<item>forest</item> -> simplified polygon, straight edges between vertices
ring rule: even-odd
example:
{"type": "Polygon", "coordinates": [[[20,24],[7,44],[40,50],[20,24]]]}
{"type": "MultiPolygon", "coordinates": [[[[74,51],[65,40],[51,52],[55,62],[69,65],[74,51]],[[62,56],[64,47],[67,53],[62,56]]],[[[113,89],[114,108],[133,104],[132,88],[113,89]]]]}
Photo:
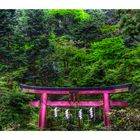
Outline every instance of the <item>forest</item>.
{"type": "MultiPolygon", "coordinates": [[[[38,125],[38,116],[39,108],[30,106],[29,107],[28,103],[39,98],[37,95],[24,93],[19,84],[24,84],[34,86],[57,87],[67,87],[71,88],[76,87],[90,87],[107,86],[131,83],[132,87],[131,91],[123,93],[113,94],[111,95],[111,99],[117,101],[125,101],[129,103],[128,107],[112,107],[111,111],[109,114],[111,121],[111,125],[109,129],[105,129],[103,124],[102,109],[101,107],[94,108],[94,118],[90,119],[88,113],[89,107],[71,107],[59,108],[58,118],[54,118],[53,107],[48,107],[47,118],[47,124],[46,131],[85,131],[89,130],[96,131],[100,130],[104,131],[109,130],[113,131],[140,130],[140,10],[129,10],[114,9],[110,10],[78,9],[46,9],[22,10],[18,9],[14,10],[0,10],[0,131],[25,130],[30,130],[34,131],[39,130],[38,125]],[[71,116],[69,120],[66,120],[64,111],[69,108],[71,116]],[[83,119],[79,121],[77,111],[82,108],[83,110],[83,119]]],[[[83,96],[81,100],[95,100],[102,99],[102,96],[97,95],[89,96],[83,96]]],[[[51,96],[50,99],[64,100],[68,98],[67,96],[57,96],[51,96]]]]}

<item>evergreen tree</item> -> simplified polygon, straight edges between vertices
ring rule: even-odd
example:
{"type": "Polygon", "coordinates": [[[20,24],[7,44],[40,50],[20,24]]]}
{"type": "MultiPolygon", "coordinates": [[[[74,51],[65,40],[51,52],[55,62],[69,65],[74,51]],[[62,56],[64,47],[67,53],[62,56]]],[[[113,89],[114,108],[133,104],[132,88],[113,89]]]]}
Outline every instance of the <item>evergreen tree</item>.
{"type": "Polygon", "coordinates": [[[121,18],[120,23],[120,33],[123,37],[125,41],[127,47],[134,46],[136,46],[140,41],[140,11],[138,10],[120,10],[120,14],[121,18]]]}

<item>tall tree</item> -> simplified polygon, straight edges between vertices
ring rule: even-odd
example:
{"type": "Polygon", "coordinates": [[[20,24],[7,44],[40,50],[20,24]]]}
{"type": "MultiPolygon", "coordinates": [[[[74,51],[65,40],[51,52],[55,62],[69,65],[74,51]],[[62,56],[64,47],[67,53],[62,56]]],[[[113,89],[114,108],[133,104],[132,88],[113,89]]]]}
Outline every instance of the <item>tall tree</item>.
{"type": "Polygon", "coordinates": [[[10,52],[13,41],[13,33],[15,22],[14,18],[15,14],[15,10],[1,10],[0,13],[0,62],[7,65],[7,67],[10,63],[12,59],[11,52],[10,52]]]}
{"type": "Polygon", "coordinates": [[[32,79],[34,85],[35,83],[36,85],[36,78],[37,74],[36,70],[36,65],[37,57],[40,55],[42,55],[42,58],[45,57],[47,48],[48,46],[48,34],[45,21],[44,14],[43,10],[26,10],[25,13],[26,13],[25,16],[27,16],[26,21],[26,27],[24,31],[24,33],[26,40],[26,44],[30,47],[27,52],[28,56],[29,65],[28,63],[30,75],[32,79]]]}

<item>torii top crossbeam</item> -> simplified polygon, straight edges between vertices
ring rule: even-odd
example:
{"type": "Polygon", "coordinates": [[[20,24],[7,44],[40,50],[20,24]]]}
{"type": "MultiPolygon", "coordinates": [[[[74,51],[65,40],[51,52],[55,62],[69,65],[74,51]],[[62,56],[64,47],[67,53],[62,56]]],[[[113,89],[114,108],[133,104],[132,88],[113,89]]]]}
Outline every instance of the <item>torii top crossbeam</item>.
{"type": "Polygon", "coordinates": [[[129,91],[129,88],[130,90],[132,84],[124,84],[120,85],[108,86],[90,87],[85,87],[75,88],[59,87],[48,87],[34,86],[30,86],[22,84],[20,84],[20,86],[23,90],[24,91],[31,93],[43,94],[44,92],[48,94],[70,94],[68,93],[77,91],[80,94],[102,94],[107,91],[109,94],[112,93],[117,93],[122,92],[129,91]]]}

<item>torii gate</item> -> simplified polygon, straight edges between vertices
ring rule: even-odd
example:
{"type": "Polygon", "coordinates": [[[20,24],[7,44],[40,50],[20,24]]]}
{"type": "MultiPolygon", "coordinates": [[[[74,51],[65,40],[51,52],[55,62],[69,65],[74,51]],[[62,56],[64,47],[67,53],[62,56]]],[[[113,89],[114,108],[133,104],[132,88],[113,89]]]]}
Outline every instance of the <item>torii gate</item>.
{"type": "Polygon", "coordinates": [[[108,116],[109,111],[110,113],[111,107],[112,106],[128,106],[128,103],[126,102],[111,101],[110,98],[110,94],[125,92],[129,91],[131,87],[131,84],[127,84],[111,86],[92,87],[84,88],[67,88],[49,87],[31,86],[30,86],[22,84],[20,86],[23,90],[24,92],[31,93],[40,94],[41,96],[40,101],[35,101],[28,103],[33,106],[40,107],[39,116],[39,128],[43,129],[46,128],[46,118],[47,106],[56,107],[68,107],[85,106],[96,107],[103,106],[103,108],[104,124],[105,128],[109,128],[110,124],[110,120],[108,116]],[[84,95],[82,94],[90,95],[88,94],[93,95],[98,94],[103,95],[103,99],[99,101],[79,101],[78,98],[79,95],[84,95]],[[62,95],[67,94],[71,96],[71,101],[49,101],[48,99],[48,95],[53,95],[57,94],[62,95]]]}

